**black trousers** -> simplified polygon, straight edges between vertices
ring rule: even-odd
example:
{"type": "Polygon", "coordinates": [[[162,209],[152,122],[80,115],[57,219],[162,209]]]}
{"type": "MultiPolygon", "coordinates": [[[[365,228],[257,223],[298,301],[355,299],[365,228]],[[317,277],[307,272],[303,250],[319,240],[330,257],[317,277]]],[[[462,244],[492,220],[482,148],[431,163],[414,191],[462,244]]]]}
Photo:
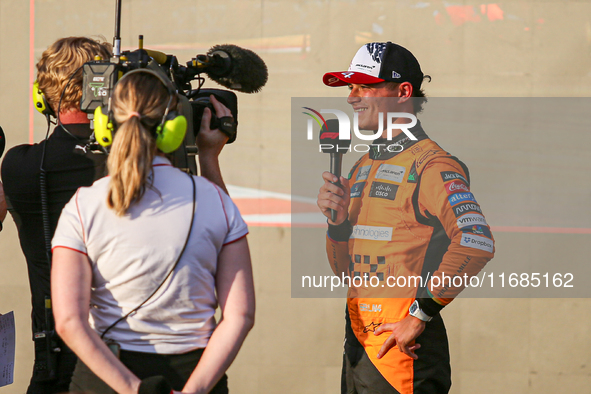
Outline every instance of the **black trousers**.
{"type": "MultiPolygon", "coordinates": [[[[144,379],[153,376],[164,376],[176,391],[181,391],[187,381],[197,365],[203,353],[204,349],[199,349],[183,354],[168,355],[127,351],[121,349],[120,359],[125,366],[140,379],[144,379]]],[[[90,394],[115,394],[115,391],[94,374],[85,364],[78,360],[72,379],[70,387],[70,391],[79,392],[84,392],[90,394]]],[[[210,392],[210,394],[228,394],[227,375],[223,376],[210,392]]]]}

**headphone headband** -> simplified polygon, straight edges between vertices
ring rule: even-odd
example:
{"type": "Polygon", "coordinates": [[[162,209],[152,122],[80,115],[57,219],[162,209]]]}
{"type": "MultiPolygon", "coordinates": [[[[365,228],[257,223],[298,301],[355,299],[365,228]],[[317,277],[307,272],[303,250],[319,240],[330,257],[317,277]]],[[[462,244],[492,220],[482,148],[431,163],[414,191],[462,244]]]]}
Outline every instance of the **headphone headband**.
{"type": "MultiPolygon", "coordinates": [[[[156,143],[158,148],[165,153],[170,153],[177,149],[183,142],[187,127],[187,121],[185,117],[176,113],[176,111],[170,112],[173,98],[178,95],[171,81],[157,71],[149,68],[142,68],[130,71],[125,74],[119,79],[118,83],[132,74],[142,73],[149,74],[157,78],[167,88],[169,95],[169,99],[160,124],[156,130],[156,143]]],[[[109,146],[112,142],[115,128],[113,122],[110,97],[106,116],[99,105],[95,111],[95,135],[100,145],[109,146]]]]}
{"type": "Polygon", "coordinates": [[[176,95],[176,90],[172,83],[169,79],[162,75],[162,73],[157,71],[150,68],[139,68],[130,71],[126,73],[120,78],[118,82],[120,82],[125,79],[130,75],[134,74],[143,73],[149,74],[159,79],[162,83],[167,89],[171,95],[176,95]]]}
{"type": "MultiPolygon", "coordinates": [[[[118,82],[120,82],[130,75],[135,74],[142,73],[151,75],[155,77],[162,82],[163,85],[167,88],[169,95],[169,100],[162,118],[161,125],[162,126],[166,120],[167,117],[170,110],[170,106],[174,97],[176,97],[177,93],[171,81],[159,72],[153,69],[149,68],[139,68],[130,71],[125,74],[120,78],[118,82]]],[[[111,102],[109,99],[109,114],[111,110],[111,102]]]]}

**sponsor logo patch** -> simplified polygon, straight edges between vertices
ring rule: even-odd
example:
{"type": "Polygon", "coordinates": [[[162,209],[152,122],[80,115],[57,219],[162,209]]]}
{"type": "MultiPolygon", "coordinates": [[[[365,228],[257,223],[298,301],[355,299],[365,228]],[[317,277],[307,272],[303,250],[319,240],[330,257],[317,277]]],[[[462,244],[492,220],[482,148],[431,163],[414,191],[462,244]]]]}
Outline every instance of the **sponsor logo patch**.
{"type": "Polygon", "coordinates": [[[393,228],[391,227],[365,226],[367,225],[356,225],[353,227],[353,231],[350,237],[352,239],[361,239],[381,241],[391,241],[392,239],[393,228]]]}
{"type": "Polygon", "coordinates": [[[476,201],[472,193],[471,192],[461,193],[463,192],[459,192],[448,196],[448,200],[451,206],[457,205],[457,204],[465,202],[471,202],[476,203],[476,201]]]}
{"type": "Polygon", "coordinates": [[[366,326],[365,326],[363,331],[364,333],[371,332],[375,332],[376,328],[380,326],[383,323],[377,323],[371,322],[371,323],[366,326]]]}
{"type": "Polygon", "coordinates": [[[368,197],[384,198],[382,199],[394,200],[396,196],[397,188],[398,190],[398,185],[380,182],[372,182],[371,189],[368,197]]]}
{"type": "Polygon", "coordinates": [[[477,225],[487,226],[488,225],[485,218],[481,215],[479,214],[467,214],[462,216],[457,219],[457,226],[461,229],[468,226],[477,225]]]}
{"type": "Polygon", "coordinates": [[[492,240],[484,237],[475,235],[468,233],[463,233],[461,240],[460,245],[485,251],[492,253],[493,251],[493,244],[492,240]]]}
{"type": "Polygon", "coordinates": [[[377,179],[381,179],[388,180],[399,183],[402,183],[406,168],[401,166],[388,164],[381,164],[378,169],[377,173],[375,177],[377,179]]]}
{"type": "Polygon", "coordinates": [[[442,178],[443,182],[446,182],[454,180],[460,180],[467,184],[469,184],[469,183],[464,176],[456,172],[450,171],[444,171],[440,173],[442,178]]]}
{"type": "Polygon", "coordinates": [[[357,182],[359,183],[355,183],[351,188],[351,190],[350,197],[353,198],[361,197],[361,195],[365,186],[366,182],[357,182]]]}
{"type": "Polygon", "coordinates": [[[493,238],[492,237],[490,230],[487,226],[476,225],[470,226],[462,228],[463,233],[471,233],[477,235],[482,235],[489,238],[493,238]]]}
{"type": "Polygon", "coordinates": [[[452,208],[456,217],[462,216],[464,214],[470,212],[475,212],[482,213],[481,209],[477,203],[463,203],[452,207],[452,208]]]}
{"type": "Polygon", "coordinates": [[[463,182],[459,180],[456,180],[445,184],[445,188],[448,195],[453,194],[459,192],[470,192],[469,187],[463,182]]]}
{"type": "Polygon", "coordinates": [[[356,181],[366,180],[368,177],[371,167],[371,165],[369,166],[360,167],[356,177],[356,181]]]}
{"type": "Polygon", "coordinates": [[[372,304],[360,303],[359,306],[360,311],[371,312],[381,312],[382,308],[382,305],[380,304],[372,304]]]}

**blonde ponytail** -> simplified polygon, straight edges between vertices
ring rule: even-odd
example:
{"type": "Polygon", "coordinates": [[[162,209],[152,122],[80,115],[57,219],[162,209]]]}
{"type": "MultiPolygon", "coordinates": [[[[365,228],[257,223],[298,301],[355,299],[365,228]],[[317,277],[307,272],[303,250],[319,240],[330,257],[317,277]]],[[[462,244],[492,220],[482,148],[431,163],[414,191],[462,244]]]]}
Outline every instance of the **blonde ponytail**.
{"type": "Polygon", "coordinates": [[[139,117],[133,116],[119,127],[108,161],[108,170],[111,177],[107,201],[108,207],[114,209],[118,216],[124,215],[134,201],[139,201],[145,192],[145,186],[152,169],[152,161],[156,152],[155,140],[141,124],[139,117]]]}
{"type": "Polygon", "coordinates": [[[158,79],[148,74],[141,74],[131,75],[118,83],[112,98],[113,117],[118,125],[107,163],[110,179],[107,201],[108,207],[114,210],[118,216],[123,216],[134,202],[139,201],[144,194],[152,168],[152,162],[157,151],[154,131],[161,120],[169,100],[168,91],[158,79]]]}

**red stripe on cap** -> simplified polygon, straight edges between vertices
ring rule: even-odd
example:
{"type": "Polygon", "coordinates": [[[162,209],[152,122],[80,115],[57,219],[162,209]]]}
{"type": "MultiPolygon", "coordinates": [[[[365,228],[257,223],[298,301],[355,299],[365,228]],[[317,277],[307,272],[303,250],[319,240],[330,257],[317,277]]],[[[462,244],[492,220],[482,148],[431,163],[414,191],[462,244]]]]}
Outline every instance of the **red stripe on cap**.
{"type": "Polygon", "coordinates": [[[340,72],[336,72],[326,73],[323,77],[323,81],[325,85],[333,87],[343,86],[349,84],[372,84],[377,83],[384,82],[384,79],[379,78],[366,74],[359,72],[345,71],[340,72]]]}

